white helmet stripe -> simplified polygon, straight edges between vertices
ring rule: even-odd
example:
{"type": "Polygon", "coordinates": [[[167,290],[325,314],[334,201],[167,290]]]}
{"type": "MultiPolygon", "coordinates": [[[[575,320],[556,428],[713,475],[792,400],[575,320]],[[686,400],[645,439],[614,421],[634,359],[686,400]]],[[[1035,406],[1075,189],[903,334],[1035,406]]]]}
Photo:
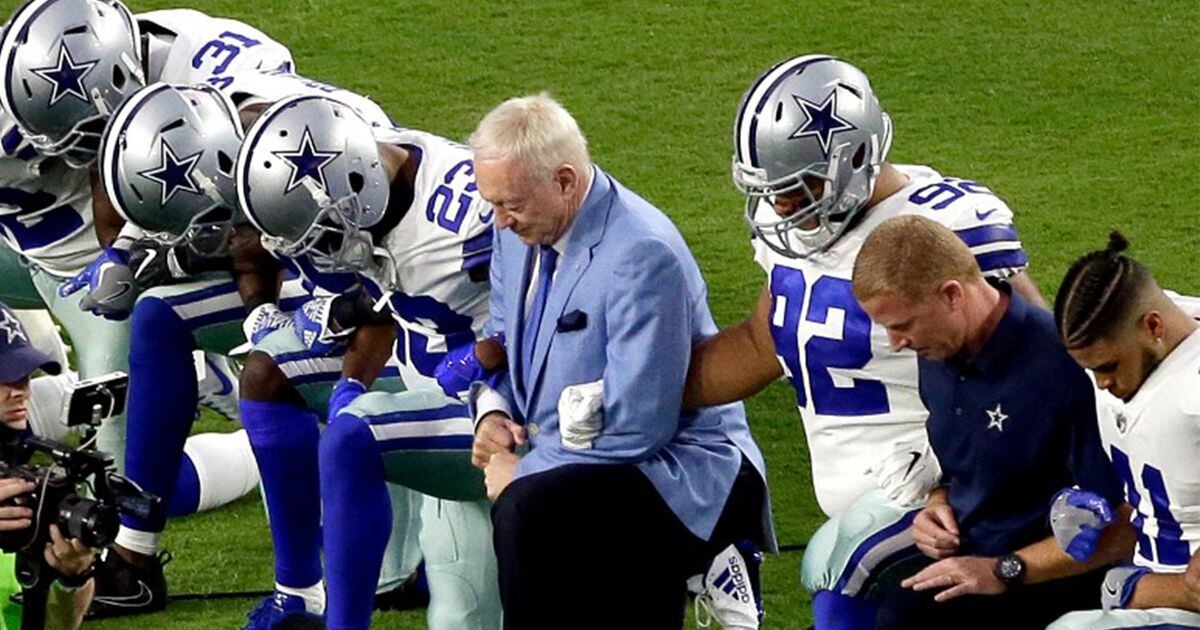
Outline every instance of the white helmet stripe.
{"type": "Polygon", "coordinates": [[[748,92],[736,121],[735,136],[739,161],[749,165],[756,162],[754,151],[754,120],[764,104],[765,99],[772,94],[778,82],[799,67],[814,61],[834,58],[827,55],[814,54],[802,56],[782,62],[761,76],[748,92]]]}

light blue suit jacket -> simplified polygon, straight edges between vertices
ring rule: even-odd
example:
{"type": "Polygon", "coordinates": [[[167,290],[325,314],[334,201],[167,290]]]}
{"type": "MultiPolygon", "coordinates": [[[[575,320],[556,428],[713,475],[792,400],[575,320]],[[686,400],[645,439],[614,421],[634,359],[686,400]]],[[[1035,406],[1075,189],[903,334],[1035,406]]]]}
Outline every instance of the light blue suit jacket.
{"type": "MultiPolygon", "coordinates": [[[[548,296],[527,378],[526,367],[519,363],[526,293],[537,252],[508,230],[497,231],[491,263],[491,332],[506,331],[509,378],[497,389],[508,398],[518,420],[526,425],[531,447],[517,467],[517,478],[569,464],[636,464],[688,529],[705,541],[710,537],[728,497],[744,455],[766,481],[764,460],[749,431],[741,403],[681,413],[682,394],[693,344],[718,332],[706,302],[707,290],[698,267],[679,232],[663,213],[597,168],[593,169],[595,180],[578,213],[548,296]],[[603,427],[588,450],[571,450],[562,446],[557,405],[565,387],[602,380],[603,384],[603,427]],[[558,321],[581,323],[580,312],[587,321],[583,329],[568,331],[558,321]]],[[[763,502],[764,542],[773,548],[769,502],[763,502]]]]}

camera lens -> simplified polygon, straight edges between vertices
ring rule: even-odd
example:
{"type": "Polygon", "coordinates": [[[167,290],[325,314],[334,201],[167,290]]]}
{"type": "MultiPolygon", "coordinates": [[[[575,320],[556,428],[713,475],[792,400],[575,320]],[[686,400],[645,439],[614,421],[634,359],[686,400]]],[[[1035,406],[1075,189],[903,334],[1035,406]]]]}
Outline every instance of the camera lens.
{"type": "Polygon", "coordinates": [[[118,514],[114,506],[98,503],[97,501],[72,494],[64,498],[59,505],[57,521],[65,538],[78,538],[88,547],[97,548],[107,546],[114,540],[119,524],[118,514]]]}

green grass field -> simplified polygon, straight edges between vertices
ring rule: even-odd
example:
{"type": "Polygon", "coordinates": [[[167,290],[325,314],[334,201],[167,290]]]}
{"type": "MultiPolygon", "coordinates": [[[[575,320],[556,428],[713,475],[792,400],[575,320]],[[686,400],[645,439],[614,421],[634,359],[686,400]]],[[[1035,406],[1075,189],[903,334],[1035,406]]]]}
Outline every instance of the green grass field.
{"type": "MultiPolygon", "coordinates": [[[[836,2],[566,2],[535,0],[516,2],[340,2],[317,0],[204,0],[194,8],[252,23],[293,49],[300,73],[369,94],[401,123],[462,140],[486,111],[507,97],[548,89],[571,109],[589,137],[594,158],[627,185],[664,209],[680,226],[708,278],[712,308],[722,326],[746,316],[764,279],[751,257],[739,196],[729,178],[732,118],[743,89],[772,63],[797,54],[820,51],[844,57],[865,69],[896,125],[892,162],[930,164],[944,173],[985,182],[1012,206],[1042,292],[1052,295],[1068,263],[1084,251],[1103,246],[1108,230],[1120,227],[1165,286],[1200,293],[1200,37],[1200,2],[882,2],[855,0],[836,2]]],[[[220,511],[172,522],[165,542],[177,558],[166,570],[174,593],[209,593],[270,588],[271,546],[257,498],[220,511]]],[[[789,388],[780,383],[748,403],[755,436],[766,452],[781,544],[802,544],[823,520],[811,492],[806,448],[789,388]]],[[[253,600],[176,601],[165,614],[95,624],[104,628],[236,628],[253,600]]],[[[809,623],[808,599],[797,582],[798,552],[769,558],[764,569],[768,628],[801,628],[809,623]]],[[[377,615],[380,628],[423,628],[422,614],[377,615]]],[[[177,6],[175,2],[130,0],[136,11],[177,6]]],[[[611,605],[611,598],[598,594],[596,605],[611,605]]]]}

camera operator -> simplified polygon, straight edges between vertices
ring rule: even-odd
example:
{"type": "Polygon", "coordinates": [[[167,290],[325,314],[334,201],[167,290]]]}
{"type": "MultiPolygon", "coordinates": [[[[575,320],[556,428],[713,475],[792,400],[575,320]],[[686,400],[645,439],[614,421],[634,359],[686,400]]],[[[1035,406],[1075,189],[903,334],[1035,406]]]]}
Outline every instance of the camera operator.
{"type": "MultiPolygon", "coordinates": [[[[39,369],[50,374],[59,374],[61,366],[29,343],[28,334],[13,312],[0,302],[0,420],[3,432],[29,435],[30,376],[39,369]]],[[[79,626],[91,600],[93,586],[91,576],[95,552],[76,540],[65,540],[56,525],[50,527],[51,540],[44,550],[45,562],[61,576],[52,588],[46,613],[46,628],[75,628],[79,626]]],[[[19,627],[20,614],[11,610],[9,596],[21,589],[14,578],[14,555],[4,553],[0,558],[0,605],[4,610],[0,625],[5,630],[19,627]]],[[[32,525],[32,510],[26,507],[0,506],[0,532],[21,530],[32,525]]],[[[0,503],[35,490],[34,483],[18,478],[0,478],[0,503]]]]}

